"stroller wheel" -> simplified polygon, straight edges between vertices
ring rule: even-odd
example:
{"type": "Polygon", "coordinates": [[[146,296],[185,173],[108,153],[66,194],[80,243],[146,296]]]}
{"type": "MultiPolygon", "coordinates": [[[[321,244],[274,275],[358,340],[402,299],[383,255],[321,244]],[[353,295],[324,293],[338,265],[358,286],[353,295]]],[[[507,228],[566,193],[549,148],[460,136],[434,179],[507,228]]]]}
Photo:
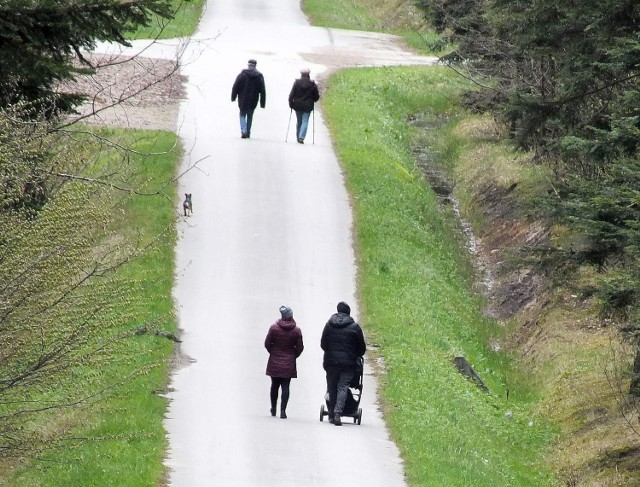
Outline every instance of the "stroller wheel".
{"type": "Polygon", "coordinates": [[[326,413],[325,414],[325,409],[324,405],[321,405],[320,412],[320,418],[319,416],[320,422],[323,422],[323,419],[326,413]]]}
{"type": "Polygon", "coordinates": [[[361,424],[362,414],[362,409],[360,408],[358,408],[357,414],[355,418],[354,416],[354,423],[356,423],[359,425],[361,424]]]}

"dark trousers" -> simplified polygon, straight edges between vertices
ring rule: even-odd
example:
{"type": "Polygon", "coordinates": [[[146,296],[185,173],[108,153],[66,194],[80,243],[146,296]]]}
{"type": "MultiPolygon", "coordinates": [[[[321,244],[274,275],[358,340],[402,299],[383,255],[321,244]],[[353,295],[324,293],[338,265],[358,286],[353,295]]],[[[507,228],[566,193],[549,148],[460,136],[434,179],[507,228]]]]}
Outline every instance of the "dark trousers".
{"type": "Polygon", "coordinates": [[[354,367],[344,366],[328,366],[326,370],[327,390],[329,394],[329,415],[341,415],[344,409],[348,393],[348,388],[353,379],[355,372],[354,367]]]}
{"type": "Polygon", "coordinates": [[[275,410],[277,402],[280,387],[282,389],[281,398],[281,410],[286,410],[289,398],[290,392],[290,384],[291,378],[283,378],[271,377],[271,385],[270,394],[271,404],[271,408],[275,410]]]}

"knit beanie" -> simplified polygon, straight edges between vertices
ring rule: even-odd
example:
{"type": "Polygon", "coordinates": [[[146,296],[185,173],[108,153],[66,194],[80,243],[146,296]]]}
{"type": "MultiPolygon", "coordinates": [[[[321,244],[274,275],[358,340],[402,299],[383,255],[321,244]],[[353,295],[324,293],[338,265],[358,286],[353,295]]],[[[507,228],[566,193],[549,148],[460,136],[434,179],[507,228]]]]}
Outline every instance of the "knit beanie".
{"type": "Polygon", "coordinates": [[[293,312],[291,308],[287,306],[284,305],[279,308],[280,314],[281,312],[282,319],[286,320],[290,320],[293,316],[293,312]]]}

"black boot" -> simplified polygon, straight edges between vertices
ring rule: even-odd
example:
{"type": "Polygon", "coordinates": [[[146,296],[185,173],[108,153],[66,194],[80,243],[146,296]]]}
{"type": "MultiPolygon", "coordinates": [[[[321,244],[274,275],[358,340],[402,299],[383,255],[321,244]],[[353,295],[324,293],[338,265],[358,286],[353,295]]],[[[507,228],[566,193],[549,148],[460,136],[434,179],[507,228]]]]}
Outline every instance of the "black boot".
{"type": "Polygon", "coordinates": [[[273,406],[270,410],[271,416],[276,416],[276,408],[274,407],[273,406]]]}
{"type": "Polygon", "coordinates": [[[280,416],[281,419],[286,419],[287,417],[285,409],[281,409],[280,416]]]}

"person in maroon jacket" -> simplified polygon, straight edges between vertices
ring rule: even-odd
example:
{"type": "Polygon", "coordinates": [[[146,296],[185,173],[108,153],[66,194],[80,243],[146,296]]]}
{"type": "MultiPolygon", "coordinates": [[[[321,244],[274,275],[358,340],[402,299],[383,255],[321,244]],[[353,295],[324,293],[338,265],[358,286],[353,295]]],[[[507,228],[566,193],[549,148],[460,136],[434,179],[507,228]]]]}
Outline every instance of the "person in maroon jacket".
{"type": "Polygon", "coordinates": [[[276,409],[278,394],[281,388],[281,395],[280,418],[287,419],[286,410],[290,393],[290,380],[297,377],[296,360],[304,350],[302,334],[293,317],[293,310],[287,306],[281,306],[279,310],[281,314],[281,318],[271,325],[267,334],[264,345],[269,354],[266,370],[266,375],[271,376],[271,386],[270,393],[271,407],[270,411],[272,416],[276,416],[276,409]]]}

